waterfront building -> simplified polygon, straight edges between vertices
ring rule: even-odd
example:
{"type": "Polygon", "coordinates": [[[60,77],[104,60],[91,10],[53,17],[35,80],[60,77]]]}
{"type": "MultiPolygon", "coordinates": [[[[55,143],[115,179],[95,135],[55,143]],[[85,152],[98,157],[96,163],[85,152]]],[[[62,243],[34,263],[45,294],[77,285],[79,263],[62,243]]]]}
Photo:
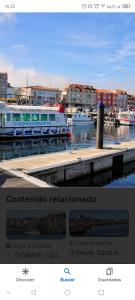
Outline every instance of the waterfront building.
{"type": "Polygon", "coordinates": [[[67,107],[69,106],[74,107],[89,108],[96,105],[96,91],[93,87],[93,86],[77,84],[70,84],[65,86],[63,91],[62,94],[62,100],[63,104],[67,107]]]}
{"type": "Polygon", "coordinates": [[[118,90],[115,90],[117,94],[116,99],[116,107],[118,108],[122,108],[126,109],[128,106],[128,99],[127,92],[124,90],[116,89],[118,90]]]}
{"type": "Polygon", "coordinates": [[[97,104],[101,102],[102,101],[104,103],[105,107],[109,109],[118,108],[127,108],[128,102],[127,92],[125,90],[121,90],[119,89],[113,90],[97,89],[96,92],[96,96],[97,104]]]}
{"type": "Polygon", "coordinates": [[[10,99],[15,98],[15,88],[10,85],[10,83],[8,83],[7,90],[7,98],[10,99]]]}
{"type": "Polygon", "coordinates": [[[135,109],[135,95],[128,95],[128,107],[131,108],[135,109]]]}
{"type": "Polygon", "coordinates": [[[6,98],[7,97],[7,93],[8,81],[8,74],[5,72],[6,73],[0,72],[0,98],[6,98]]]}
{"type": "Polygon", "coordinates": [[[96,92],[96,98],[97,104],[101,102],[101,100],[104,104],[106,108],[111,109],[115,107],[116,105],[117,92],[114,90],[113,90],[97,89],[96,92]]]}
{"type": "Polygon", "coordinates": [[[42,86],[30,86],[26,87],[22,87],[17,89],[16,92],[16,96],[24,103],[30,103],[34,105],[42,105],[48,103],[48,104],[52,104],[59,103],[61,99],[61,90],[57,88],[54,88],[42,86]]]}

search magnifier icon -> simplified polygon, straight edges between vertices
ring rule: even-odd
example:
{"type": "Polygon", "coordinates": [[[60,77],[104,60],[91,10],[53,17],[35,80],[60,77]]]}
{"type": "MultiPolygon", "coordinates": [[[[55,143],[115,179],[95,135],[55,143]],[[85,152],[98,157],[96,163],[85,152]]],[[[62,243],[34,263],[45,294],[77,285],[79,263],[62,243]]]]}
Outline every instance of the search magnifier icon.
{"type": "Polygon", "coordinates": [[[65,268],[64,271],[64,273],[71,275],[69,268],[65,268]]]}

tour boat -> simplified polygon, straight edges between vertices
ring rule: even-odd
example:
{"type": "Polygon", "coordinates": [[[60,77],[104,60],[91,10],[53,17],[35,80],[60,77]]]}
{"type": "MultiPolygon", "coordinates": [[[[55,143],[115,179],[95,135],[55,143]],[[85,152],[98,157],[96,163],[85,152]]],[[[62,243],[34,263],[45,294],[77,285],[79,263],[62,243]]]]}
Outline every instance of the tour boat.
{"type": "Polygon", "coordinates": [[[31,138],[38,137],[61,136],[70,135],[70,129],[67,123],[63,105],[59,104],[52,106],[39,106],[17,105],[8,105],[2,101],[0,104],[0,138],[20,138],[33,137],[31,138]]]}
{"type": "Polygon", "coordinates": [[[85,112],[77,112],[73,114],[72,117],[73,118],[68,118],[68,124],[70,125],[74,125],[72,126],[77,125],[93,125],[95,122],[95,120],[92,120],[90,116],[85,112]]]}
{"type": "Polygon", "coordinates": [[[135,125],[135,111],[128,110],[126,111],[120,111],[118,114],[118,120],[119,120],[121,125],[126,125],[131,126],[135,125]]]}
{"type": "Polygon", "coordinates": [[[104,124],[110,126],[119,126],[120,125],[120,121],[116,118],[107,116],[108,117],[104,117],[104,124]]]}

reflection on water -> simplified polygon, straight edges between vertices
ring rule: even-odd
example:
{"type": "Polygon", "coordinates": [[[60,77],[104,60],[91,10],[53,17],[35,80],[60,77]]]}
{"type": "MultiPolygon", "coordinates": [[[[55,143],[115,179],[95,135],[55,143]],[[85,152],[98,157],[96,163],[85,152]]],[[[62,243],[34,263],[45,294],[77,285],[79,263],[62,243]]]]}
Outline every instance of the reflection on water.
{"type": "Polygon", "coordinates": [[[135,188],[135,161],[133,161],[128,163],[123,166],[121,174],[116,173],[111,169],[107,169],[109,170],[102,171],[93,175],[90,174],[86,176],[86,175],[80,178],[73,179],[64,183],[60,183],[59,186],[74,187],[80,186],[81,187],[96,187],[115,188],[119,188],[124,187],[129,188],[127,187],[134,188],[135,188]]]}
{"type": "Polygon", "coordinates": [[[10,159],[19,157],[23,157],[32,155],[36,155],[54,152],[62,151],[66,150],[67,144],[67,137],[57,138],[53,137],[55,138],[46,139],[42,138],[36,139],[26,139],[22,140],[6,141],[7,142],[3,141],[0,144],[0,159],[10,159]]]}
{"type": "Polygon", "coordinates": [[[123,177],[118,179],[113,180],[111,183],[105,185],[104,187],[109,188],[135,188],[135,171],[134,169],[134,174],[133,174],[126,176],[123,177]]]}
{"type": "MultiPolygon", "coordinates": [[[[76,236],[91,237],[118,237],[127,236],[129,231],[128,226],[128,224],[117,224],[113,225],[102,225],[90,228],[91,229],[84,230],[86,231],[82,234],[84,235],[79,234],[77,235],[76,233],[76,236]]],[[[75,236],[74,234],[73,236],[75,236]]]]}
{"type": "Polygon", "coordinates": [[[114,126],[110,126],[110,127],[105,126],[104,130],[104,134],[105,138],[107,138],[111,140],[111,139],[115,141],[116,140],[118,140],[120,142],[127,140],[135,139],[135,126],[120,126],[115,128],[114,126]]]}
{"type": "Polygon", "coordinates": [[[84,147],[88,147],[92,145],[93,147],[95,144],[95,139],[93,139],[96,135],[96,130],[94,126],[74,126],[72,129],[72,134],[71,141],[70,141],[72,146],[77,145],[78,148],[84,147]]]}
{"type": "MultiPolygon", "coordinates": [[[[0,159],[10,159],[19,157],[23,157],[32,155],[36,155],[54,152],[69,150],[74,147],[80,148],[87,147],[91,147],[95,146],[96,142],[96,128],[93,126],[76,126],[72,128],[72,134],[71,138],[63,137],[40,138],[36,139],[31,139],[3,141],[0,142],[0,159]]],[[[122,142],[122,141],[135,138],[135,126],[131,127],[125,126],[121,126],[116,128],[114,127],[105,126],[104,131],[104,143],[112,143],[117,141],[122,142]]]]}
{"type": "Polygon", "coordinates": [[[31,139],[15,140],[1,141],[0,144],[0,159],[3,160],[15,158],[20,157],[43,154],[62,151],[69,150],[76,146],[77,146],[77,148],[92,146],[95,144],[95,140],[92,139],[95,134],[95,128],[90,126],[82,126],[80,127],[74,127],[72,130],[72,134],[71,138],[66,137],[62,137],[40,138],[35,139],[29,138],[31,139]]]}

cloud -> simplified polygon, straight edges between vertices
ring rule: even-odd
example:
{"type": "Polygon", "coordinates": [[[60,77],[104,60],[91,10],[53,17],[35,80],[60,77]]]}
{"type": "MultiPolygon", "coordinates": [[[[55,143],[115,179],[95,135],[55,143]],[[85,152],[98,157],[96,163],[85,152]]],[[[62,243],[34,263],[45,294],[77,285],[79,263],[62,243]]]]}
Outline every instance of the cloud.
{"type": "Polygon", "coordinates": [[[91,57],[88,53],[87,55],[81,52],[74,52],[70,50],[69,51],[67,50],[62,50],[64,51],[59,51],[58,55],[59,55],[61,60],[62,58],[64,62],[71,64],[87,65],[92,64],[91,57]]]}
{"type": "Polygon", "coordinates": [[[135,41],[131,40],[133,41],[129,41],[123,44],[123,46],[119,49],[117,53],[118,59],[122,60],[127,57],[134,56],[135,54],[135,41]]]}
{"type": "Polygon", "coordinates": [[[16,50],[22,50],[26,47],[22,44],[18,44],[20,43],[12,45],[11,44],[11,48],[12,48],[16,50]]]}
{"type": "Polygon", "coordinates": [[[26,86],[27,76],[28,73],[29,81],[29,85],[42,85],[46,86],[55,87],[61,88],[62,87],[66,84],[73,81],[72,80],[72,79],[60,74],[50,74],[43,72],[41,72],[32,67],[26,68],[15,68],[17,67],[13,64],[7,61],[6,57],[2,56],[0,56],[0,68],[1,72],[7,72],[8,74],[8,79],[11,84],[16,87],[26,86]]]}
{"type": "Polygon", "coordinates": [[[128,75],[126,79],[123,79],[119,80],[114,77],[115,76],[109,76],[103,79],[99,80],[95,80],[94,84],[97,88],[108,89],[123,89],[127,91],[127,92],[132,94],[135,95],[135,89],[134,84],[135,80],[135,76],[128,75]]]}
{"type": "Polygon", "coordinates": [[[106,77],[107,74],[105,73],[101,73],[97,74],[98,79],[99,78],[103,78],[106,77]]]}
{"type": "Polygon", "coordinates": [[[0,16],[0,25],[8,25],[15,24],[17,20],[16,15],[17,14],[11,13],[1,13],[0,16]]]}
{"type": "Polygon", "coordinates": [[[100,35],[89,34],[85,33],[80,33],[80,32],[78,33],[70,34],[65,37],[63,37],[59,43],[63,45],[63,44],[69,46],[79,47],[84,48],[106,48],[104,47],[110,48],[114,42],[111,38],[109,41],[100,35]]]}
{"type": "Polygon", "coordinates": [[[18,43],[20,42],[13,44],[10,46],[10,52],[12,57],[18,57],[18,55],[21,59],[21,60],[26,58],[26,55],[31,54],[29,53],[29,49],[28,45],[26,45],[22,43],[18,43]]]}

